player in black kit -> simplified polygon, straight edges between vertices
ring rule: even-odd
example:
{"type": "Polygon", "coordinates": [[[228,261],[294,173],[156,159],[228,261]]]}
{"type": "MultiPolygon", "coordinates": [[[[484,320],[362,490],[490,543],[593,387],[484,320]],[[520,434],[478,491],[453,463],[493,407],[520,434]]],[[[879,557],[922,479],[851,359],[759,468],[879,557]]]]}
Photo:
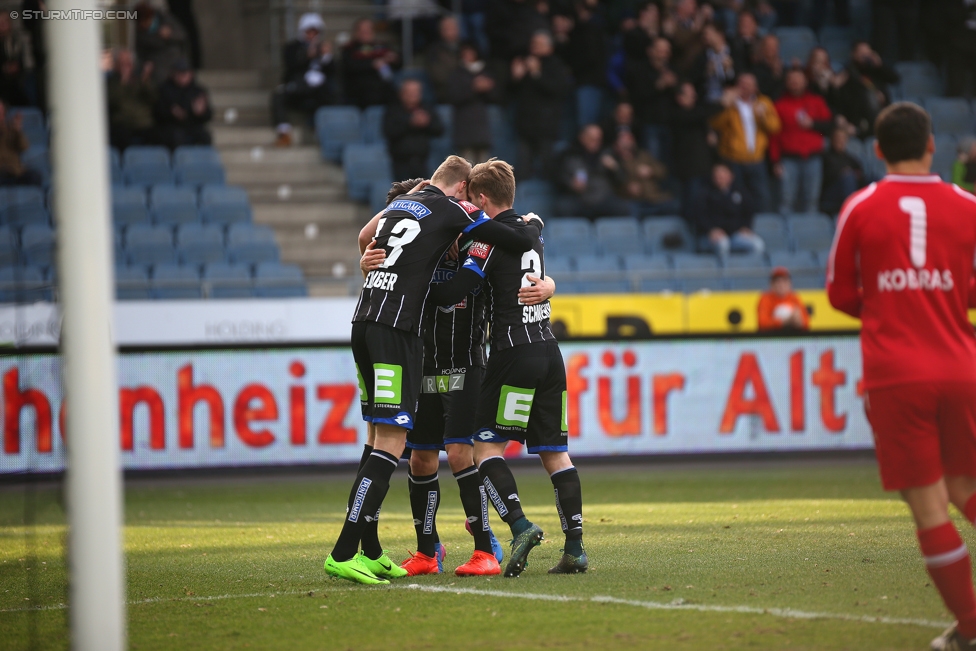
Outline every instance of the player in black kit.
{"type": "Polygon", "coordinates": [[[504,448],[511,439],[525,443],[529,453],[538,454],[553,483],[557,509],[566,538],[563,556],[550,573],[585,573],[589,563],[582,543],[582,500],[579,476],[568,454],[566,416],[566,379],[563,359],[549,323],[550,306],[548,301],[530,307],[519,300],[519,289],[531,283],[530,276],[545,278],[543,239],[536,232],[535,219],[528,223],[511,209],[516,186],[511,166],[501,161],[492,160],[474,167],[469,178],[469,197],[489,216],[501,223],[510,224],[533,234],[533,248],[521,254],[508,253],[489,243],[476,241],[471,245],[461,270],[449,282],[431,288],[431,299],[439,305],[452,305],[484,280],[489,295],[492,352],[488,362],[476,416],[475,457],[489,497],[502,519],[510,525],[513,535],[512,552],[504,575],[515,578],[526,568],[528,553],[542,541],[543,530],[526,519],[520,504],[516,482],[504,458],[504,448]]]}
{"type": "Polygon", "coordinates": [[[465,190],[470,164],[458,156],[449,156],[434,173],[429,186],[412,195],[395,200],[387,208],[376,229],[377,246],[385,248],[387,256],[382,267],[367,274],[353,321],[352,348],[359,378],[363,417],[374,426],[374,445],[364,461],[350,494],[347,513],[340,536],[324,564],[326,572],[332,576],[366,584],[387,583],[386,577],[404,576],[406,572],[392,563],[376,541],[363,540],[363,532],[379,511],[405,444],[407,430],[412,429],[422,382],[423,362],[422,325],[425,319],[430,282],[440,259],[463,231],[512,251],[525,251],[531,249],[531,235],[489,219],[476,207],[453,198],[465,190]],[[362,553],[357,553],[361,541],[365,544],[362,553]]]}

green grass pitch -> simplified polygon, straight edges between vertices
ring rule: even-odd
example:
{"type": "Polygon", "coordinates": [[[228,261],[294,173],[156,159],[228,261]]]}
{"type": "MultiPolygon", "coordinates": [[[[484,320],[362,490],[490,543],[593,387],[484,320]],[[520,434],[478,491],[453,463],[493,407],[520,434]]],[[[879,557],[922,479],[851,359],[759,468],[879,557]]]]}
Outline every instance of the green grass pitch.
{"type": "MultiPolygon", "coordinates": [[[[558,559],[562,540],[548,478],[538,465],[516,468],[526,514],[546,529],[548,540],[532,554],[522,578],[459,579],[451,573],[472,551],[454,481],[444,468],[438,530],[449,551],[443,575],[402,580],[389,587],[366,588],[326,578],[321,566],[341,525],[351,472],[278,478],[130,482],[125,498],[129,640],[131,649],[706,649],[923,649],[950,619],[925,572],[906,507],[880,490],[874,463],[866,459],[825,462],[620,466],[581,464],[586,542],[592,570],[584,576],[547,576],[546,571],[558,559]]],[[[55,489],[28,490],[0,485],[0,649],[67,649],[65,518],[55,489]],[[25,513],[32,513],[36,523],[25,528],[25,513]]],[[[381,519],[381,541],[400,560],[415,543],[402,466],[395,478],[381,519]]],[[[974,531],[960,518],[956,523],[973,548],[974,531]]],[[[504,543],[508,532],[492,512],[493,525],[504,543]]]]}

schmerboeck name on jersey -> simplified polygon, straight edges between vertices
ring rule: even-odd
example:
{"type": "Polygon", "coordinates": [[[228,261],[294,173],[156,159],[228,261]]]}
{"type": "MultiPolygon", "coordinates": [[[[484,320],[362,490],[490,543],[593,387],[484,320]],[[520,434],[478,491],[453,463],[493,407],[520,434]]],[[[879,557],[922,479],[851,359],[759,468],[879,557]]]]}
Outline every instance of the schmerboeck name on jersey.
{"type": "Polygon", "coordinates": [[[954,283],[951,271],[947,270],[910,269],[902,269],[886,270],[878,273],[878,288],[879,292],[892,291],[898,292],[908,290],[941,291],[948,292],[954,289],[954,283]]]}
{"type": "Polygon", "coordinates": [[[388,291],[392,291],[398,278],[398,274],[394,272],[375,270],[369,272],[363,285],[364,289],[374,288],[388,291]]]}
{"type": "Polygon", "coordinates": [[[522,313],[522,320],[523,324],[534,323],[550,318],[551,312],[551,308],[550,303],[546,302],[541,304],[530,306],[523,306],[522,313]]]}

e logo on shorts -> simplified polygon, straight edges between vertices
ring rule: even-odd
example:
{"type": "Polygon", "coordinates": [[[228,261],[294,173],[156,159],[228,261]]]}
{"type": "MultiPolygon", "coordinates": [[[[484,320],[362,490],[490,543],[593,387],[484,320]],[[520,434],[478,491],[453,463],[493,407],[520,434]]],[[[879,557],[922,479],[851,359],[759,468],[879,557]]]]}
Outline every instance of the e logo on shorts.
{"type": "Polygon", "coordinates": [[[365,382],[357,363],[356,368],[357,377],[360,393],[360,400],[365,403],[368,399],[368,394],[366,388],[365,382]]]}
{"type": "Polygon", "coordinates": [[[374,389],[373,402],[387,404],[400,404],[401,400],[402,374],[402,367],[399,365],[393,365],[374,363],[374,389]]]}
{"type": "Polygon", "coordinates": [[[496,424],[509,426],[524,427],[528,424],[535,390],[503,385],[501,389],[496,420],[496,424]]]}

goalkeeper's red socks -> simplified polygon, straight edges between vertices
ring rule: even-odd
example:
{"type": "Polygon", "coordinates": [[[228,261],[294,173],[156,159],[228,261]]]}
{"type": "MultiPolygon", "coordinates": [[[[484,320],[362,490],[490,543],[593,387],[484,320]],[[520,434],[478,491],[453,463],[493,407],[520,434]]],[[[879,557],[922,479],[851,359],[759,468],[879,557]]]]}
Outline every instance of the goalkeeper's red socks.
{"type": "Polygon", "coordinates": [[[948,608],[957,618],[957,630],[963,636],[969,639],[976,639],[976,596],[973,585],[969,552],[954,525],[950,521],[938,526],[918,531],[917,535],[928,572],[948,608]]]}

